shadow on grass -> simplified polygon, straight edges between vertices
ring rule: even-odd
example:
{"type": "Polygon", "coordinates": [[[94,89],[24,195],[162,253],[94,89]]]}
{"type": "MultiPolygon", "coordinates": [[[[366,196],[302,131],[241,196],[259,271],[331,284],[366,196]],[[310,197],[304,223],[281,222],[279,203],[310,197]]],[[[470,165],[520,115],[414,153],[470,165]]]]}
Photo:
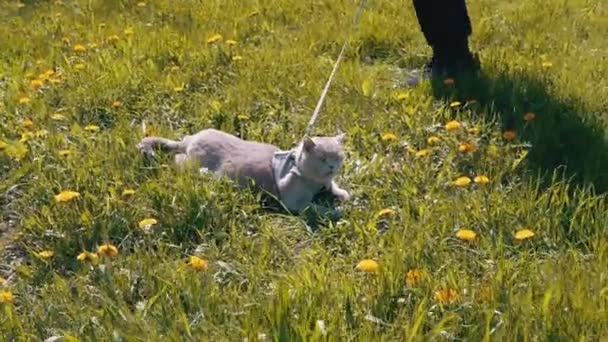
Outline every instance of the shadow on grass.
{"type": "Polygon", "coordinates": [[[581,101],[566,97],[556,97],[546,89],[551,80],[537,78],[522,72],[496,72],[489,70],[456,77],[453,85],[444,85],[444,80],[433,79],[431,83],[434,97],[444,100],[449,99],[465,100],[474,99],[480,104],[477,114],[484,115],[484,111],[495,113],[501,122],[504,130],[511,129],[516,131],[518,141],[532,144],[528,157],[528,164],[533,172],[538,173],[542,178],[544,186],[548,184],[555,172],[566,177],[573,185],[591,187],[599,194],[608,192],[608,143],[605,133],[605,129],[600,122],[598,116],[594,116],[581,101]],[[524,115],[530,112],[534,113],[534,119],[529,121],[524,120],[524,115]]]}

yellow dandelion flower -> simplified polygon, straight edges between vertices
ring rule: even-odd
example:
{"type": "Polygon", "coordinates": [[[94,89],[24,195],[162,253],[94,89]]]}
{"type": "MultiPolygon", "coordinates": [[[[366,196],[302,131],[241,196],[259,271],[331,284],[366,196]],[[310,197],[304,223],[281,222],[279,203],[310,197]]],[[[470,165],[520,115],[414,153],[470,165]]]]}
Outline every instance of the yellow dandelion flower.
{"type": "Polygon", "coordinates": [[[379,264],[375,261],[371,259],[364,259],[359,262],[356,267],[357,270],[367,273],[376,273],[379,269],[379,264]]]}
{"type": "Polygon", "coordinates": [[[44,84],[42,80],[38,79],[35,79],[31,81],[30,84],[31,87],[36,90],[41,89],[44,84]]]}
{"type": "Polygon", "coordinates": [[[96,125],[91,124],[84,127],[85,130],[93,133],[96,132],[98,132],[100,129],[100,127],[96,125]]]}
{"type": "Polygon", "coordinates": [[[116,109],[120,107],[121,106],[121,102],[119,101],[115,101],[112,103],[112,107],[116,109]]]}
{"type": "Polygon", "coordinates": [[[532,230],[528,229],[519,229],[515,234],[515,239],[520,240],[525,240],[533,237],[535,234],[532,230]]]}
{"type": "Polygon", "coordinates": [[[4,141],[0,140],[0,152],[5,150],[8,146],[8,145],[9,144],[4,141]]]}
{"type": "Polygon", "coordinates": [[[452,78],[448,78],[443,81],[443,83],[446,85],[453,85],[455,84],[455,80],[452,78]]]}
{"type": "Polygon", "coordinates": [[[222,40],[223,38],[224,37],[220,34],[215,34],[211,36],[207,39],[207,43],[209,44],[212,44],[222,40]]]}
{"type": "Polygon", "coordinates": [[[480,132],[480,128],[477,126],[475,126],[470,128],[467,131],[469,134],[474,135],[478,134],[480,132]]]}
{"type": "Polygon", "coordinates": [[[382,209],[376,213],[376,218],[378,219],[387,217],[391,217],[395,215],[396,213],[396,211],[390,208],[385,208],[383,209],[382,209]]]}
{"type": "Polygon", "coordinates": [[[406,277],[406,285],[409,287],[414,287],[420,283],[421,282],[426,280],[430,277],[429,276],[428,272],[422,269],[412,269],[407,272],[406,277]]]}
{"type": "Polygon", "coordinates": [[[523,117],[524,120],[527,121],[531,121],[535,119],[535,113],[533,112],[527,112],[523,117]]]}
{"type": "Polygon", "coordinates": [[[381,137],[382,141],[387,142],[392,142],[398,140],[397,136],[395,134],[386,132],[388,133],[383,133],[381,137]]]}
{"type": "Polygon", "coordinates": [[[230,39],[229,39],[224,42],[228,45],[235,45],[237,44],[236,40],[230,39]]]}
{"type": "Polygon", "coordinates": [[[551,68],[553,65],[553,63],[549,61],[543,61],[545,62],[541,62],[543,63],[541,64],[543,68],[551,68]]]}
{"type": "Polygon", "coordinates": [[[505,130],[502,135],[502,136],[505,140],[510,141],[514,140],[516,137],[516,132],[513,130],[505,130]]]}
{"type": "Polygon", "coordinates": [[[54,251],[50,250],[43,250],[43,251],[36,253],[36,256],[40,257],[39,258],[47,260],[53,257],[54,255],[54,251]]]}
{"type": "Polygon", "coordinates": [[[450,122],[446,123],[445,128],[448,132],[452,132],[457,130],[460,129],[461,125],[460,122],[454,120],[452,121],[448,121],[450,122]]]}
{"type": "Polygon", "coordinates": [[[111,244],[105,244],[98,246],[97,251],[98,254],[104,256],[111,257],[115,257],[119,254],[117,247],[111,244]]]}
{"type": "Polygon", "coordinates": [[[87,50],[85,46],[81,44],[77,44],[73,47],[73,51],[79,53],[87,52],[85,51],[87,50]]]}
{"type": "Polygon", "coordinates": [[[33,128],[34,124],[34,123],[31,118],[25,118],[22,123],[22,127],[26,129],[29,129],[33,128]]]}
{"type": "Polygon", "coordinates": [[[466,153],[473,152],[477,150],[477,146],[475,143],[471,142],[467,142],[460,144],[458,147],[459,152],[466,153]]]}
{"type": "Polygon", "coordinates": [[[80,196],[80,193],[74,191],[66,190],[65,191],[61,191],[59,194],[55,195],[55,201],[59,203],[68,202],[80,196]]]}
{"type": "Polygon", "coordinates": [[[70,150],[69,150],[65,149],[67,150],[62,150],[58,151],[58,154],[62,157],[66,157],[70,156],[73,152],[70,150]]]}
{"type": "Polygon", "coordinates": [[[13,294],[10,290],[2,290],[4,291],[0,291],[0,303],[6,304],[11,303],[12,303],[14,299],[14,295],[13,294]]]}
{"type": "Polygon", "coordinates": [[[107,38],[107,41],[111,43],[115,43],[120,40],[119,36],[117,35],[112,35],[107,38]]]}
{"type": "Polygon", "coordinates": [[[77,256],[77,260],[83,262],[88,262],[94,265],[96,265],[98,262],[99,257],[98,256],[96,253],[88,252],[89,251],[84,251],[77,256]]]}
{"type": "Polygon", "coordinates": [[[56,113],[51,116],[51,119],[59,121],[64,120],[67,118],[63,115],[58,113],[56,113]]]}
{"type": "Polygon", "coordinates": [[[451,102],[450,105],[451,108],[455,108],[461,106],[462,103],[459,101],[453,101],[455,102],[451,102]]]}
{"type": "Polygon", "coordinates": [[[158,223],[156,219],[152,218],[145,218],[138,223],[139,228],[144,229],[145,229],[157,224],[158,223]]]}
{"type": "Polygon", "coordinates": [[[184,86],[182,83],[182,85],[174,87],[173,90],[177,93],[182,92],[184,90],[184,86]]]}
{"type": "Polygon", "coordinates": [[[428,156],[431,152],[433,150],[429,149],[424,149],[417,151],[415,154],[416,157],[424,157],[428,156]]]}
{"type": "Polygon", "coordinates": [[[21,104],[27,104],[31,102],[29,101],[31,101],[29,97],[24,95],[25,96],[21,96],[18,101],[20,105],[21,104]]]}
{"type": "Polygon", "coordinates": [[[208,268],[208,261],[202,258],[195,256],[190,256],[187,264],[195,270],[198,271],[206,271],[208,268]]]}
{"type": "Polygon", "coordinates": [[[243,57],[239,55],[236,55],[231,58],[231,60],[236,62],[244,60],[243,59],[243,57]]]}
{"type": "Polygon", "coordinates": [[[427,143],[430,145],[436,145],[440,143],[442,139],[436,136],[432,136],[427,139],[427,143]]]}
{"type": "Polygon", "coordinates": [[[474,241],[477,235],[473,230],[467,229],[461,229],[457,231],[456,236],[458,238],[465,241],[474,241]]]}
{"type": "Polygon", "coordinates": [[[133,189],[126,189],[122,192],[122,196],[125,197],[129,197],[134,195],[136,191],[133,189]]]}
{"type": "Polygon", "coordinates": [[[479,175],[474,178],[474,182],[478,184],[484,185],[489,183],[490,181],[488,177],[484,175],[479,175]]]}
{"type": "Polygon", "coordinates": [[[134,35],[134,29],[130,27],[128,28],[126,28],[123,32],[125,35],[130,36],[134,35]]]}
{"type": "Polygon", "coordinates": [[[441,290],[437,290],[434,294],[435,298],[439,303],[444,304],[450,304],[458,300],[459,296],[457,291],[453,289],[442,289],[441,290]]]}
{"type": "Polygon", "coordinates": [[[464,187],[468,186],[471,182],[471,180],[469,177],[464,176],[457,178],[454,182],[453,180],[453,185],[460,187],[464,187]]]}
{"type": "Polygon", "coordinates": [[[246,114],[239,114],[238,116],[237,114],[237,119],[241,120],[243,121],[248,120],[251,118],[246,114]]]}

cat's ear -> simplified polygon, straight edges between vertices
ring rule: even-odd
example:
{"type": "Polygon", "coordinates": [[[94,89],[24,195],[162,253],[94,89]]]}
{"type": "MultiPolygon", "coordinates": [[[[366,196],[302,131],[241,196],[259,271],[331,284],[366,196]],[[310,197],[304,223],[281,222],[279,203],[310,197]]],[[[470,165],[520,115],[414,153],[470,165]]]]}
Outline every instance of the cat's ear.
{"type": "Polygon", "coordinates": [[[346,134],[345,133],[341,133],[339,134],[334,137],[336,141],[340,144],[343,144],[346,138],[346,134]]]}
{"type": "Polygon", "coordinates": [[[303,141],[303,146],[305,151],[309,152],[313,150],[315,146],[315,144],[313,140],[309,137],[308,136],[304,136],[303,141]]]}

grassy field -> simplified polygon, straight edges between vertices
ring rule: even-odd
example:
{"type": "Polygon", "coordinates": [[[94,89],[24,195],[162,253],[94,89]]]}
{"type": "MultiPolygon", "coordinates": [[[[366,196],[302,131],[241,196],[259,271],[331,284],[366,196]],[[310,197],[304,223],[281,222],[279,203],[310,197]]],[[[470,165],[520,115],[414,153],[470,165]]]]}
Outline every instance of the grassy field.
{"type": "Polygon", "coordinates": [[[157,134],[172,138],[210,127],[288,148],[299,140],[348,30],[357,2],[349,0],[191,1],[2,1],[0,2],[0,333],[2,341],[38,341],[63,335],[65,341],[244,340],[497,340],[608,341],[608,69],[605,34],[608,30],[608,7],[603,0],[538,1],[470,0],[469,6],[474,32],[470,43],[480,57],[484,74],[469,80],[427,81],[414,88],[404,88],[402,68],[417,67],[429,56],[410,1],[370,1],[315,129],[315,135],[332,135],[341,129],[347,133],[347,160],[339,181],[354,197],[342,206],[344,218],[309,234],[302,218],[263,211],[255,194],[237,190],[229,181],[175,171],[167,157],[147,166],[134,146],[144,135],[157,134]]]}

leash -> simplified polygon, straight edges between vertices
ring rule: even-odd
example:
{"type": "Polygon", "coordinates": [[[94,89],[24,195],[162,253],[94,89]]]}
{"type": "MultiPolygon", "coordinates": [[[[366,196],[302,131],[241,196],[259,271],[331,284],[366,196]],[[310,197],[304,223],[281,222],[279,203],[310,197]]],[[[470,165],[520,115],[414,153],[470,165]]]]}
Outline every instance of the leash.
{"type": "MultiPolygon", "coordinates": [[[[329,89],[339,65],[341,62],[345,51],[348,45],[350,38],[352,32],[350,32],[347,37],[343,45],[329,77],[314,110],[311,118],[308,123],[307,127],[305,131],[305,136],[309,136],[312,130],[317,119],[329,89]]],[[[361,15],[365,6],[366,0],[361,0],[357,10],[351,27],[351,31],[353,31],[356,29],[359,23],[361,15]]]]}

